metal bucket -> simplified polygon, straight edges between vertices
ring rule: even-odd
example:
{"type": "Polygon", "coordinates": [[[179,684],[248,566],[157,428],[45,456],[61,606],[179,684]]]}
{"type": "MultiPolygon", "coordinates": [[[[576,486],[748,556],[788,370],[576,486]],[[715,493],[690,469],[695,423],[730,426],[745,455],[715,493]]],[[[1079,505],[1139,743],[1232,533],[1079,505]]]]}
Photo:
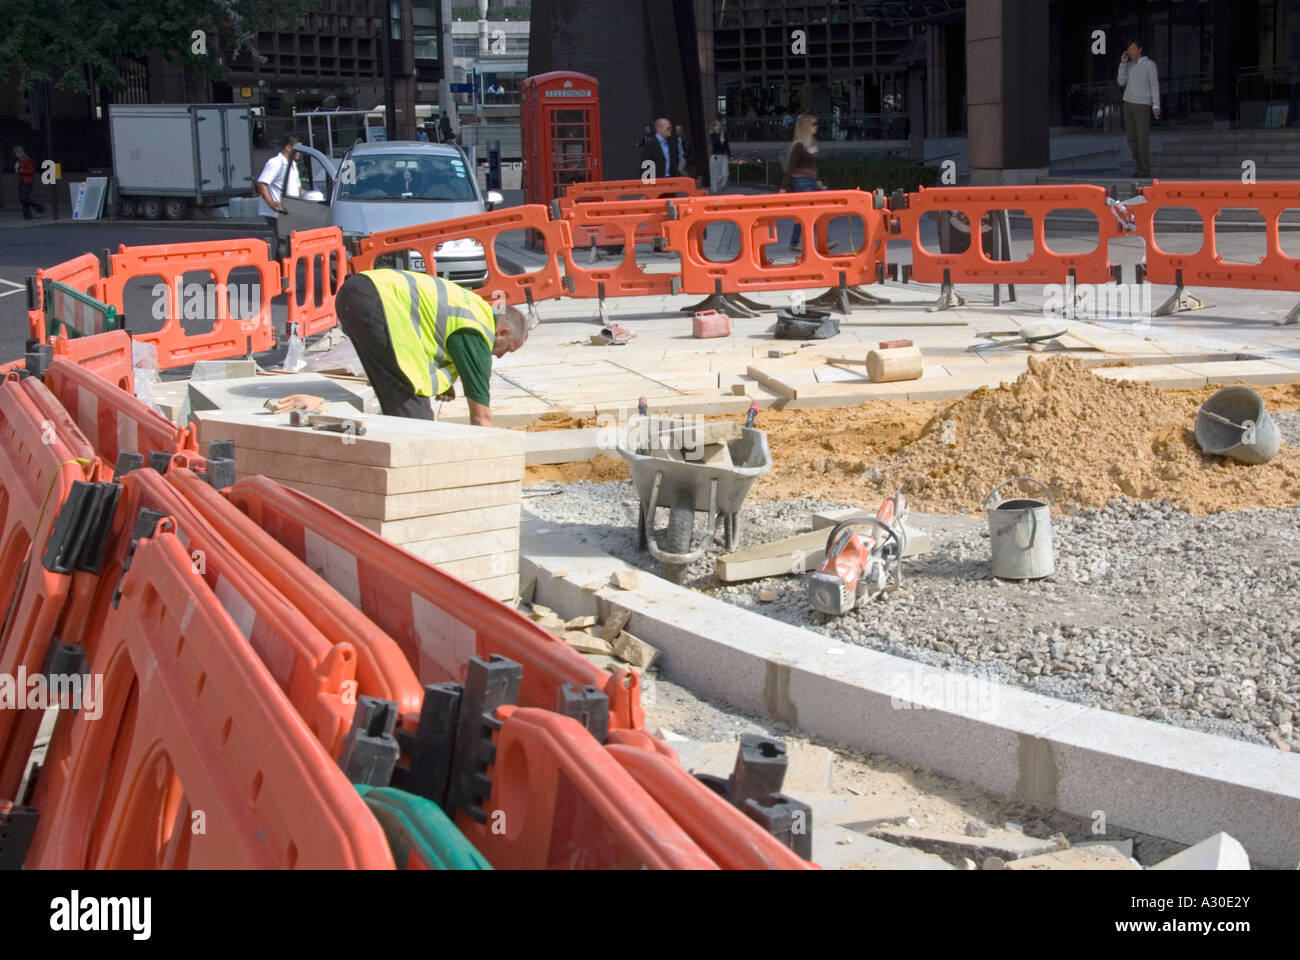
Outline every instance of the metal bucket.
{"type": "Polygon", "coordinates": [[[1055,571],[1050,511],[1054,498],[1047,486],[1030,477],[1015,477],[998,484],[986,498],[985,505],[989,522],[993,575],[1001,579],[1034,579],[1049,576],[1055,571]],[[1047,493],[1048,501],[1030,498],[995,500],[1000,489],[1007,484],[1022,480],[1035,484],[1047,493]]]}
{"type": "Polygon", "coordinates": [[[1277,455],[1281,445],[1281,438],[1276,425],[1267,412],[1261,397],[1252,389],[1242,386],[1231,386],[1217,392],[1200,408],[1195,425],[1195,437],[1202,451],[1208,454],[1228,456],[1248,464],[1261,464],[1269,462],[1277,455]]]}

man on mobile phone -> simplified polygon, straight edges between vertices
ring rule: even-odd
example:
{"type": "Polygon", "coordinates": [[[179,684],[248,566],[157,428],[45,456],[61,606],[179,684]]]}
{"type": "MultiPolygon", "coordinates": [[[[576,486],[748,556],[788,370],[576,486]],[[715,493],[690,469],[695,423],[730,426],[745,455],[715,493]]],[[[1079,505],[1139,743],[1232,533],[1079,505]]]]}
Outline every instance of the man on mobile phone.
{"type": "Polygon", "coordinates": [[[1136,39],[1131,41],[1121,59],[1117,81],[1125,90],[1123,101],[1123,112],[1125,131],[1135,165],[1134,177],[1151,178],[1149,138],[1152,117],[1159,118],[1161,113],[1158,71],[1155,62],[1143,55],[1142,43],[1136,39]]]}

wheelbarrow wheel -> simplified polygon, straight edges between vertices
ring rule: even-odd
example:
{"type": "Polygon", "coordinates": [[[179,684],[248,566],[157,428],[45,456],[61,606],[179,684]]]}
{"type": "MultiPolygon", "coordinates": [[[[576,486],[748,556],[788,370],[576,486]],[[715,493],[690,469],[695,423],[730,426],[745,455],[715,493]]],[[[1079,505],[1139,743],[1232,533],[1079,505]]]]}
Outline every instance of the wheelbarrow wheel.
{"type": "MultiPolygon", "coordinates": [[[[683,554],[690,552],[690,548],[694,522],[694,499],[692,494],[683,494],[671,508],[663,549],[668,553],[683,554]]],[[[674,583],[682,583],[688,564],[672,563],[664,562],[662,571],[664,578],[674,583]]]]}

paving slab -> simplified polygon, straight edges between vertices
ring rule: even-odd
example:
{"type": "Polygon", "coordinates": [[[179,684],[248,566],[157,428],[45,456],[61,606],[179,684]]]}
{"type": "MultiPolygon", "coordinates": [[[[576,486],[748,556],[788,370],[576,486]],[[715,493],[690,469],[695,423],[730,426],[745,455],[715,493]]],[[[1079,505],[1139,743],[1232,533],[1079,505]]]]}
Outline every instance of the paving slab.
{"type": "Polygon", "coordinates": [[[1250,870],[1250,860],[1246,851],[1238,841],[1226,833],[1220,832],[1149,868],[1155,870],[1250,870]]]}
{"type": "Polygon", "coordinates": [[[226,379],[194,379],[189,382],[189,400],[192,411],[224,409],[229,410],[262,411],[268,399],[280,399],[297,393],[320,397],[328,404],[327,413],[346,417],[354,412],[379,414],[379,405],[375,392],[369,385],[333,379],[316,374],[293,374],[289,375],[268,375],[226,379]]]}
{"type": "Polygon", "coordinates": [[[352,517],[355,522],[395,543],[402,544],[444,537],[473,534],[519,526],[520,506],[518,500],[497,505],[473,506],[485,499],[483,492],[496,489],[496,487],[477,488],[476,500],[469,501],[445,515],[422,516],[403,520],[387,521],[364,517],[352,517]]]}
{"type": "Polygon", "coordinates": [[[951,870],[955,868],[941,858],[919,851],[899,846],[838,826],[819,826],[814,818],[812,830],[813,861],[825,869],[906,870],[951,870]]]}
{"type": "Polygon", "coordinates": [[[213,440],[234,440],[237,447],[276,451],[289,455],[383,467],[398,467],[466,461],[481,458],[524,455],[524,440],[522,432],[350,412],[346,415],[365,425],[365,435],[333,433],[289,425],[289,415],[245,410],[212,410],[195,412],[200,445],[213,440]]]}
{"type": "MultiPolygon", "coordinates": [[[[367,519],[379,522],[391,522],[461,513],[473,513],[480,508],[505,505],[517,505],[521,496],[521,485],[519,480],[389,496],[306,482],[271,474],[262,474],[309,495],[354,519],[367,519]]],[[[241,470],[237,451],[236,462],[237,474],[240,478],[256,474],[241,470]]]]}
{"type": "Polygon", "coordinates": [[[236,462],[238,471],[249,474],[262,474],[286,481],[318,484],[362,493],[389,497],[414,495],[420,492],[521,481],[526,463],[523,456],[490,457],[457,462],[390,468],[348,463],[343,460],[326,461],[243,447],[236,444],[236,462]]]}
{"type": "Polygon", "coordinates": [[[1092,372],[1097,376],[1109,380],[1146,383],[1156,387],[1174,389],[1197,389],[1206,385],[1208,381],[1205,375],[1197,374],[1183,367],[1169,364],[1115,367],[1094,368],[1092,372]]]}
{"type": "Polygon", "coordinates": [[[612,432],[610,428],[597,427],[566,430],[549,430],[530,432],[525,435],[525,456],[527,465],[557,464],[586,461],[600,455],[614,452],[608,444],[612,432]]]}
{"type": "Polygon", "coordinates": [[[1238,383],[1263,386],[1289,383],[1300,381],[1300,373],[1281,365],[1261,360],[1190,364],[1180,365],[1191,373],[1205,376],[1210,384],[1232,385],[1238,383]]]}
{"type": "Polygon", "coordinates": [[[1007,862],[1004,869],[1016,871],[1043,870],[1121,870],[1140,871],[1141,867],[1122,853],[1109,846],[1100,845],[1093,847],[1076,846],[1072,848],[1007,862]]]}
{"type": "Polygon", "coordinates": [[[1032,838],[1016,831],[993,831],[983,837],[973,837],[946,831],[935,831],[896,826],[883,826],[872,830],[871,835],[884,840],[937,855],[949,860],[967,857],[981,864],[986,857],[997,857],[1007,861],[1049,853],[1060,849],[1054,841],[1032,838]]]}

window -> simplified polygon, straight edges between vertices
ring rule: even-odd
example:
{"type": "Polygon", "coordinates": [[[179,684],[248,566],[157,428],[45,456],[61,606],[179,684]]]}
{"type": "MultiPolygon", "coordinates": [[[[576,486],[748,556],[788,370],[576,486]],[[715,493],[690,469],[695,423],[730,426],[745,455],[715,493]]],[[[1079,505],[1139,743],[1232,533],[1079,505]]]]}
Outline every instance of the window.
{"type": "Polygon", "coordinates": [[[465,165],[459,158],[413,154],[382,154],[350,157],[347,162],[355,165],[354,182],[342,182],[338,196],[339,200],[400,202],[408,200],[444,202],[475,201],[476,195],[465,165]]]}

